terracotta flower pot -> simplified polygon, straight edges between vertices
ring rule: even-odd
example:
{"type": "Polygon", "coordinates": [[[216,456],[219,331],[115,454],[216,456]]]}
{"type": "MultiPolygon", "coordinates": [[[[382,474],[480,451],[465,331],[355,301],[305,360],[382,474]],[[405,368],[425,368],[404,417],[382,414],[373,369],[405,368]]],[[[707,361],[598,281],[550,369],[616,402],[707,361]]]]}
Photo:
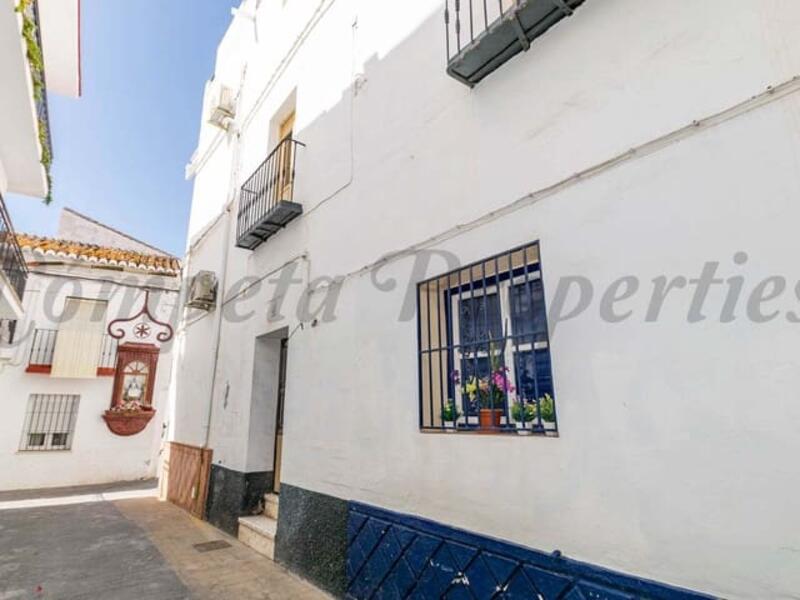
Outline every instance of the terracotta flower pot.
{"type": "Polygon", "coordinates": [[[130,436],[138,434],[145,429],[155,414],[155,410],[150,409],[137,412],[119,412],[105,411],[103,417],[110,431],[116,435],[123,436],[130,436]]]}
{"type": "Polygon", "coordinates": [[[481,429],[491,429],[495,428],[499,429],[501,425],[501,418],[505,412],[501,409],[485,409],[481,408],[479,415],[481,429]]]}

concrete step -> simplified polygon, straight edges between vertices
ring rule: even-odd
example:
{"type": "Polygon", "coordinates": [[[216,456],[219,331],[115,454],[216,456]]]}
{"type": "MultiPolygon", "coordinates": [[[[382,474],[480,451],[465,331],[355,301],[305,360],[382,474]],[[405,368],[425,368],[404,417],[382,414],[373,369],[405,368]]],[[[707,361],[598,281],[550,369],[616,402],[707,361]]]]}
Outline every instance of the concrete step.
{"type": "Polygon", "coordinates": [[[277,520],[263,515],[243,517],[238,518],[239,526],[238,539],[244,544],[248,546],[257,552],[274,560],[275,543],[275,539],[277,531],[277,520]]]}
{"type": "Polygon", "coordinates": [[[279,504],[279,497],[277,494],[269,493],[264,495],[264,514],[268,517],[277,520],[278,516],[279,504]]]}

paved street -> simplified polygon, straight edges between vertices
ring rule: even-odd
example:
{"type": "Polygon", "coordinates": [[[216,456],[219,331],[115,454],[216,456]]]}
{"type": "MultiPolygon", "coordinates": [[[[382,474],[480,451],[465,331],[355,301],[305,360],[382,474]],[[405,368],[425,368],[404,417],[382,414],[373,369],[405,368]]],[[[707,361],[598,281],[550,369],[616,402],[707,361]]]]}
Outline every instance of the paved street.
{"type": "Polygon", "coordinates": [[[193,518],[176,507],[151,498],[8,510],[0,510],[0,600],[87,600],[270,599],[307,599],[328,598],[325,594],[207,524],[193,518]]]}

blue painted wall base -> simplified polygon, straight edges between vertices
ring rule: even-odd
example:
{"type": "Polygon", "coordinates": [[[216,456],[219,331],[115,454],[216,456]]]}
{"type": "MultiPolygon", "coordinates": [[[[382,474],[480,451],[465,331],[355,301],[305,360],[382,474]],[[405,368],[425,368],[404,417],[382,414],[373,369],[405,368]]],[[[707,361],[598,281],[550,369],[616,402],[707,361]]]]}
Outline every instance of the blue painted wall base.
{"type": "Polygon", "coordinates": [[[347,597],[354,599],[433,599],[618,600],[646,599],[663,600],[708,600],[710,596],[622,574],[553,554],[549,554],[446,526],[427,520],[351,502],[348,509],[347,597]]]}

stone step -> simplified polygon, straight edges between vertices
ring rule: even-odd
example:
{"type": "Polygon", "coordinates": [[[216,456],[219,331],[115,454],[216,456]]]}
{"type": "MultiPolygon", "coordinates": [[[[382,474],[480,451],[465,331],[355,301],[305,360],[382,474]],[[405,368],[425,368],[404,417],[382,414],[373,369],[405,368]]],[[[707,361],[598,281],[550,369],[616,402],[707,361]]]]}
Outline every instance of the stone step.
{"type": "Polygon", "coordinates": [[[238,518],[239,526],[238,539],[244,544],[248,546],[257,552],[274,560],[275,543],[275,539],[277,531],[277,520],[263,515],[243,517],[238,518]]]}
{"type": "Polygon", "coordinates": [[[268,517],[277,520],[278,516],[279,506],[279,497],[277,494],[269,493],[264,495],[264,514],[268,517]]]}

